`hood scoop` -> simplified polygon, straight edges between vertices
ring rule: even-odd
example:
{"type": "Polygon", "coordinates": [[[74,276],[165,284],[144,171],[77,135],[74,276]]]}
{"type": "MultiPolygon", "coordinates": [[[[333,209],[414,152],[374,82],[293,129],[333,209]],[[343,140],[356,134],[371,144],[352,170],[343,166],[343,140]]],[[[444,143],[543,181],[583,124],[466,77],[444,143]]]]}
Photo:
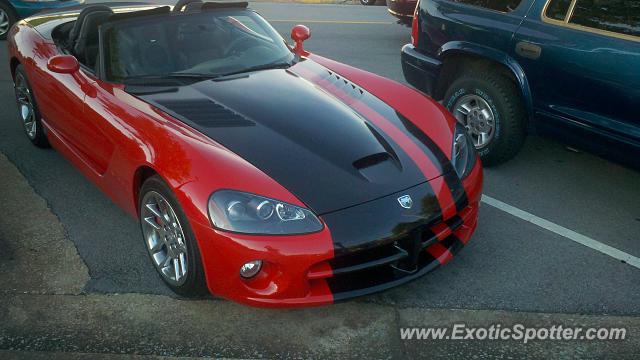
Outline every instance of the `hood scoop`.
{"type": "Polygon", "coordinates": [[[195,99],[191,100],[164,100],[156,102],[157,105],[170,114],[183,120],[187,120],[196,124],[207,128],[226,127],[238,127],[255,126],[254,122],[237,113],[232,110],[209,99],[195,99]]]}
{"type": "Polygon", "coordinates": [[[402,169],[398,160],[386,152],[381,152],[366,156],[355,161],[353,165],[359,172],[368,181],[372,183],[387,183],[396,180],[399,175],[401,175],[402,169]]]}

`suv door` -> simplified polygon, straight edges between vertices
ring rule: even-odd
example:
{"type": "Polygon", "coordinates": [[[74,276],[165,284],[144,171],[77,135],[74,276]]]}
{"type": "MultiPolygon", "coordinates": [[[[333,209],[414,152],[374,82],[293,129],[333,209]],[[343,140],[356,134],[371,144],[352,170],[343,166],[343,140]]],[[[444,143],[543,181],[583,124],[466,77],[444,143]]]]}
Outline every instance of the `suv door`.
{"type": "Polygon", "coordinates": [[[522,65],[529,81],[532,93],[534,109],[537,115],[552,119],[575,123],[592,130],[623,140],[640,140],[640,118],[637,114],[637,108],[640,103],[640,1],[607,0],[537,0],[514,37],[514,56],[522,65]]]}

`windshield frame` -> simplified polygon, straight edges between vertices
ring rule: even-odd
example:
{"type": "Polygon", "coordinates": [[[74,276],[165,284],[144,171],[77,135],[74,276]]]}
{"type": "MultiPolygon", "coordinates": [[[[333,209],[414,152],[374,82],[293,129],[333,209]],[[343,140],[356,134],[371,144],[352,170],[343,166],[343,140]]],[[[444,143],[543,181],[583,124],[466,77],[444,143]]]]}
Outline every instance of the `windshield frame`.
{"type": "Polygon", "coordinates": [[[257,12],[252,9],[244,8],[245,9],[235,8],[216,8],[198,11],[180,12],[172,12],[165,14],[150,15],[119,20],[112,22],[108,22],[100,26],[98,43],[99,51],[98,55],[99,59],[96,70],[96,75],[101,81],[114,84],[126,84],[122,79],[110,79],[108,75],[108,54],[106,36],[107,32],[115,28],[142,25],[146,23],[151,23],[168,18],[188,16],[195,16],[206,13],[235,13],[239,15],[243,13],[250,13],[262,20],[267,27],[273,32],[274,40],[282,41],[283,46],[287,48],[293,56],[292,48],[273,26],[257,12]]]}

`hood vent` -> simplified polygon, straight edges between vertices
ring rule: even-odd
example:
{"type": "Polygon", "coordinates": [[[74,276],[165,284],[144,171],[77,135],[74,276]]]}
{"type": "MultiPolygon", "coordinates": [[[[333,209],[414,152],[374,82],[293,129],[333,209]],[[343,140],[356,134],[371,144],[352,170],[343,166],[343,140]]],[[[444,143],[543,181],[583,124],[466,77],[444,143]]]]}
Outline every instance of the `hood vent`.
{"type": "Polygon", "coordinates": [[[358,99],[364,96],[364,90],[348,80],[334,72],[327,70],[327,75],[323,78],[332,84],[334,86],[350,95],[355,98],[358,99]]]}
{"type": "Polygon", "coordinates": [[[157,104],[172,115],[204,127],[210,128],[221,127],[238,127],[255,126],[254,122],[226,107],[207,99],[195,99],[193,100],[165,100],[157,101],[157,104]]]}

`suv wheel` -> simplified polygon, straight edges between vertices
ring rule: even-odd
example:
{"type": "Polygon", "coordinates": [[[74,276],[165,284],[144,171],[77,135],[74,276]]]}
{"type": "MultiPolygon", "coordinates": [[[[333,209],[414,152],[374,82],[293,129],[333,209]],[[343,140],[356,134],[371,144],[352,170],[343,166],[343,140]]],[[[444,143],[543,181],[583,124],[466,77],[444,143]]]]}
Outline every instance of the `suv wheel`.
{"type": "Polygon", "coordinates": [[[525,136],[525,115],[518,89],[511,80],[497,73],[478,69],[463,74],[451,83],[446,92],[444,99],[444,104],[459,122],[464,125],[472,138],[475,146],[481,157],[484,165],[488,166],[500,164],[514,157],[522,146],[525,136]]]}
{"type": "Polygon", "coordinates": [[[8,33],[11,27],[16,20],[14,13],[12,8],[5,3],[0,1],[0,40],[6,39],[8,33]]]}

